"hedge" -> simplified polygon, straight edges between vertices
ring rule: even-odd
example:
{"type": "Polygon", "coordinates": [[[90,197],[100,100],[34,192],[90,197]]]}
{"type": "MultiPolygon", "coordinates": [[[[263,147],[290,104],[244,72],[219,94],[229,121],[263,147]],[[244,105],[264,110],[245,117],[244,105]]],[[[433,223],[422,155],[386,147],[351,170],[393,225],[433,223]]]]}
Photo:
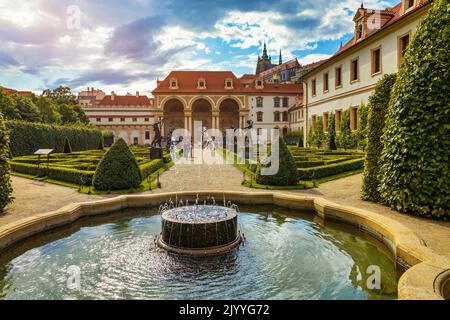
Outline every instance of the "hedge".
{"type": "Polygon", "coordinates": [[[45,124],[20,121],[6,121],[5,124],[10,131],[10,146],[13,157],[33,154],[37,149],[55,149],[55,152],[60,153],[64,151],[64,146],[65,138],[69,139],[73,151],[80,151],[93,149],[97,149],[103,138],[100,130],[89,127],[77,126],[61,126],[45,124]]]}
{"type": "Polygon", "coordinates": [[[152,161],[143,165],[140,166],[141,174],[143,179],[147,178],[149,176],[164,166],[164,161],[161,159],[156,159],[152,161]]]}
{"type": "Polygon", "coordinates": [[[309,180],[318,179],[339,174],[342,173],[355,170],[362,169],[364,165],[364,158],[359,159],[355,159],[344,162],[316,167],[312,168],[298,169],[300,180],[309,180]]]}
{"type": "Polygon", "coordinates": [[[382,202],[397,210],[421,216],[448,219],[450,218],[450,115],[450,9],[449,0],[435,0],[425,18],[421,21],[404,57],[392,92],[383,139],[384,145],[381,161],[381,180],[379,189],[382,202]]]}
{"type": "Polygon", "coordinates": [[[39,167],[38,165],[21,163],[11,161],[10,164],[12,171],[38,177],[46,177],[49,179],[80,185],[90,186],[94,175],[95,171],[84,171],[80,170],[49,166],[48,170],[45,163],[42,163],[39,167]]]}
{"type": "Polygon", "coordinates": [[[9,133],[4,124],[3,116],[0,112],[0,211],[1,213],[6,206],[7,205],[12,202],[13,198],[11,195],[12,193],[12,189],[10,177],[10,167],[8,163],[8,159],[10,156],[10,152],[8,144],[9,133]]]}

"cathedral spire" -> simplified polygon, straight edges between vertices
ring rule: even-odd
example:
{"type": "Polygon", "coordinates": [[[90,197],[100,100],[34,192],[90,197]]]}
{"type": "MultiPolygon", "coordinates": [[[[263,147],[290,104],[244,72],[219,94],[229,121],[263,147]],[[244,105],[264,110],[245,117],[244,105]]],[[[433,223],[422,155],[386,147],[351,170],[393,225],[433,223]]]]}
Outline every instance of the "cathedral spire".
{"type": "Polygon", "coordinates": [[[267,52],[267,49],[266,42],[264,39],[264,45],[262,59],[266,59],[265,60],[269,59],[267,52]]]}
{"type": "Polygon", "coordinates": [[[282,52],[280,48],[279,59],[279,64],[280,66],[283,62],[282,61],[282,52]]]}

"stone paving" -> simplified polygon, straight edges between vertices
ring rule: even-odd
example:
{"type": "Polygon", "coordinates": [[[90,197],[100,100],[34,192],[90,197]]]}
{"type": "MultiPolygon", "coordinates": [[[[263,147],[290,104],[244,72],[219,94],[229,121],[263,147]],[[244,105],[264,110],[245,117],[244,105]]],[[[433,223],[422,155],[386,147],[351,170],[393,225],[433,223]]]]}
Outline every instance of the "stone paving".
{"type": "MultiPolygon", "coordinates": [[[[277,192],[303,194],[320,196],[337,203],[362,208],[393,218],[408,227],[424,240],[427,245],[438,253],[450,256],[450,222],[436,221],[402,214],[382,205],[360,200],[359,195],[363,176],[359,174],[322,184],[317,189],[276,191],[277,192]]],[[[54,210],[74,202],[90,201],[114,196],[116,195],[87,195],[78,193],[77,190],[52,184],[34,181],[18,177],[12,177],[14,192],[15,202],[9,206],[4,214],[0,214],[0,225],[34,214],[54,210]]],[[[203,190],[225,190],[255,192],[260,192],[265,190],[250,189],[241,185],[243,177],[241,172],[231,165],[214,165],[185,163],[174,166],[159,178],[163,188],[149,192],[155,193],[162,192],[203,190]]]]}

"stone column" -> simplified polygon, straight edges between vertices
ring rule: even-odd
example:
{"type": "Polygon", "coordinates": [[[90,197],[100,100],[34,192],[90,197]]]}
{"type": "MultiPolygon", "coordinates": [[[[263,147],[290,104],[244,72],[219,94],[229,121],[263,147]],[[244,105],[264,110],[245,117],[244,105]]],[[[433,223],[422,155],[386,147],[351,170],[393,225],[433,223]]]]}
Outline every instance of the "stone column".
{"type": "Polygon", "coordinates": [[[217,111],[213,111],[212,114],[212,128],[215,129],[220,129],[218,128],[219,126],[219,120],[218,122],[219,116],[219,112],[217,111]]]}

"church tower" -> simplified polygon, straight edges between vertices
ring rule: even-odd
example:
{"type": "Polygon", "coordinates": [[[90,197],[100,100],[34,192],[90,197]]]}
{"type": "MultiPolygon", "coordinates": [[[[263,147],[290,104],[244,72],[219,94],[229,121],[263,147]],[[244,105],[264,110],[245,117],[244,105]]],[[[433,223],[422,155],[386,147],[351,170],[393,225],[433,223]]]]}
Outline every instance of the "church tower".
{"type": "Polygon", "coordinates": [[[266,42],[264,40],[264,45],[263,52],[262,56],[258,56],[258,60],[256,70],[256,74],[260,74],[260,73],[269,69],[272,67],[271,57],[268,55],[267,50],[266,42]]]}

